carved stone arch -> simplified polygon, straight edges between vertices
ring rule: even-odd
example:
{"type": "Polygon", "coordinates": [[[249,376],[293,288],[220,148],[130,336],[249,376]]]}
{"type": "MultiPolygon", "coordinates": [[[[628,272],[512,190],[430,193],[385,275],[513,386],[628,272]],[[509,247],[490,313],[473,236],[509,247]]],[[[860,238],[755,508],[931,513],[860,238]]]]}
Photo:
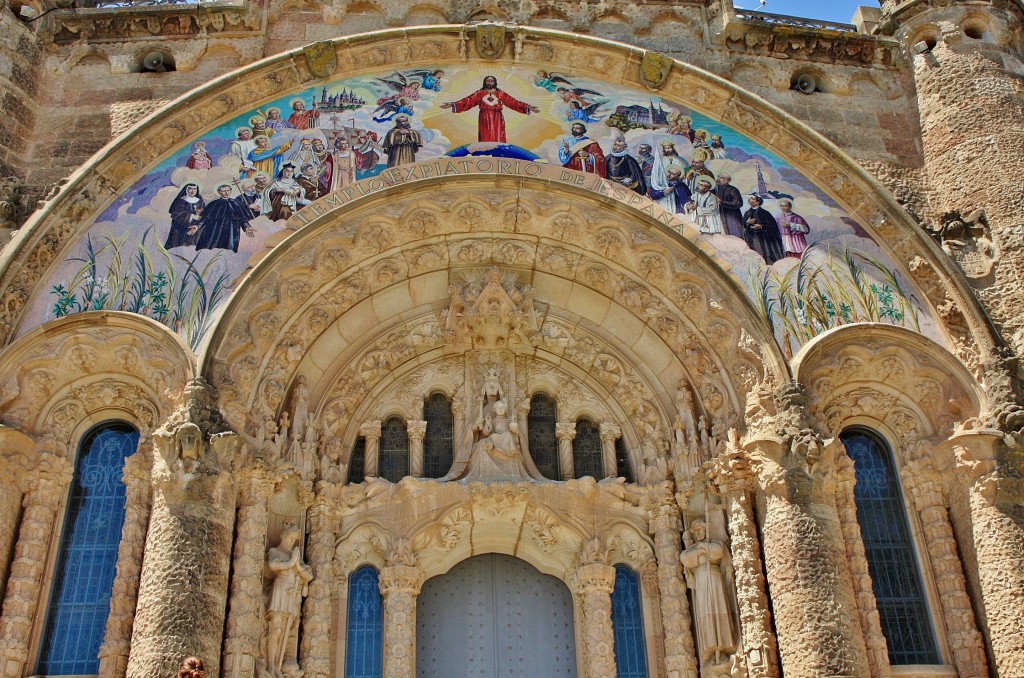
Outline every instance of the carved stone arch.
{"type": "MultiPolygon", "coordinates": [[[[502,199],[505,177],[487,178],[490,205],[477,201],[430,202],[425,186],[407,186],[397,199],[387,191],[347,211],[343,230],[334,217],[311,221],[289,239],[289,245],[270,253],[240,286],[207,348],[206,362],[219,386],[226,414],[238,424],[261,397],[272,411],[279,406],[287,384],[307,353],[321,383],[325,368],[342,357],[348,362],[366,360],[370,370],[376,357],[358,352],[368,346],[365,329],[376,328],[385,318],[427,322],[448,291],[449,269],[460,271],[495,266],[529,275],[540,295],[560,300],[554,305],[542,299],[547,316],[574,329],[596,329],[611,319],[620,323],[635,345],[633,361],[654,385],[666,364],[684,357],[689,363],[705,365],[705,374],[690,374],[689,380],[709,383],[699,394],[706,401],[738,411],[742,388],[724,366],[768,358],[775,374],[786,370],[765,325],[743,294],[712,257],[692,242],[689,230],[681,234],[659,225],[640,236],[621,235],[628,248],[615,252],[618,262],[594,252],[586,238],[593,234],[596,249],[613,247],[606,237],[616,223],[619,229],[649,228],[651,217],[633,210],[598,210],[593,196],[577,190],[546,186],[543,192],[534,191],[530,180],[512,179],[519,205],[541,214],[565,192],[563,204],[573,205],[572,211],[551,219],[513,223],[501,218],[510,201],[502,199]],[[381,203],[393,213],[415,215],[418,233],[390,227],[368,235],[362,220],[381,223],[381,203]],[[572,315],[573,298],[604,310],[590,318],[572,315]],[[604,215],[592,233],[579,226],[591,213],[604,215]],[[742,337],[758,337],[760,356],[739,345],[742,337]],[[466,232],[486,214],[491,230],[466,232]],[[644,256],[654,262],[644,270],[638,263],[644,256]],[[657,365],[642,356],[661,354],[657,365]],[[381,275],[383,262],[390,262],[387,275],[381,275]],[[407,281],[416,278],[415,295],[407,281]],[[314,330],[308,318],[320,317],[314,330]]],[[[480,184],[478,176],[446,179],[462,194],[480,184]]],[[[675,389],[675,381],[655,389],[667,412],[675,389]]],[[[544,334],[542,326],[540,344],[559,337],[544,334]]],[[[395,368],[378,360],[381,370],[395,368]]],[[[385,331],[402,335],[393,325],[385,331]]]]}
{"type": "Polygon", "coordinates": [[[811,411],[832,434],[837,434],[845,427],[874,420],[883,424],[898,455],[912,456],[925,453],[921,443],[930,439],[945,440],[960,425],[978,416],[986,402],[984,394],[961,362],[942,347],[914,332],[888,325],[862,325],[840,327],[822,335],[806,346],[794,359],[794,372],[797,380],[807,387],[811,411]]]}
{"type": "Polygon", "coordinates": [[[156,428],[176,407],[173,397],[195,373],[192,354],[179,337],[154,321],[130,313],[96,312],[55,320],[22,337],[0,357],[0,383],[7,384],[0,405],[5,420],[31,435],[48,438],[63,449],[71,449],[79,436],[96,423],[109,418],[123,419],[145,433],[156,428]]]}
{"type": "Polygon", "coordinates": [[[619,520],[602,529],[602,535],[608,546],[609,565],[623,564],[635,571],[639,576],[649,564],[655,560],[655,547],[653,538],[647,533],[646,527],[640,522],[634,524],[619,520]]]}
{"type": "MultiPolygon", "coordinates": [[[[105,209],[135,181],[174,151],[235,116],[241,104],[259,106],[316,80],[301,50],[294,50],[243,68],[213,81],[158,112],[94,156],[46,207],[33,215],[0,260],[0,326],[7,329],[2,338],[8,343],[19,329],[26,306],[43,275],[63,259],[64,251],[82,235],[105,209]]],[[[953,265],[912,222],[892,196],[846,155],[814,131],[756,97],[719,78],[687,64],[676,61],[660,93],[668,100],[683,102],[694,110],[741,130],[805,176],[815,177],[821,187],[899,261],[920,261],[911,274],[924,289],[933,308],[948,301],[955,306],[954,316],[963,314],[967,329],[959,338],[974,344],[984,360],[994,344],[981,309],[953,265]]],[[[430,26],[367,33],[334,40],[338,72],[361,74],[372,70],[430,63],[440,65],[478,58],[465,53],[465,26],[430,26]]],[[[526,27],[519,29],[522,45],[517,64],[557,71],[568,67],[583,75],[607,78],[640,88],[639,49],[582,36],[526,27]]]]}
{"type": "Polygon", "coordinates": [[[335,544],[335,561],[337,565],[335,571],[341,583],[346,582],[348,575],[360,566],[371,565],[379,571],[386,565],[386,549],[380,535],[387,535],[394,539],[394,533],[386,526],[372,519],[364,517],[353,526],[342,532],[335,544]]]}

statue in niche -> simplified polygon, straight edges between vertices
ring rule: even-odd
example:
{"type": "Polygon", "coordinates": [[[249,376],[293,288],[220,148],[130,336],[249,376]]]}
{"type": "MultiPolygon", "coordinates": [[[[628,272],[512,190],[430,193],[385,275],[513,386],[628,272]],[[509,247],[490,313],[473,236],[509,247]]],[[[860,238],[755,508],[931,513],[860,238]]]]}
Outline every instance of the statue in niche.
{"type": "Polygon", "coordinates": [[[302,600],[308,593],[308,586],[313,577],[312,569],[304,563],[298,543],[302,536],[301,530],[295,524],[287,524],[280,534],[278,546],[268,549],[266,560],[267,570],[272,581],[267,609],[267,627],[263,655],[267,673],[274,678],[299,678],[303,673],[297,661],[298,631],[302,600]]]}
{"type": "Polygon", "coordinates": [[[533,464],[521,451],[518,435],[518,425],[510,413],[504,389],[501,384],[498,367],[489,367],[485,375],[479,393],[479,408],[468,416],[477,415],[471,426],[473,438],[471,445],[465,445],[457,454],[451,470],[443,480],[499,480],[514,481],[541,480],[542,476],[533,464]]]}
{"type": "Polygon", "coordinates": [[[733,615],[727,594],[723,566],[726,561],[727,552],[723,543],[709,540],[705,521],[694,520],[684,535],[685,549],[680,557],[686,573],[687,584],[693,591],[692,597],[699,655],[702,666],[714,666],[722,664],[736,648],[733,615]]]}

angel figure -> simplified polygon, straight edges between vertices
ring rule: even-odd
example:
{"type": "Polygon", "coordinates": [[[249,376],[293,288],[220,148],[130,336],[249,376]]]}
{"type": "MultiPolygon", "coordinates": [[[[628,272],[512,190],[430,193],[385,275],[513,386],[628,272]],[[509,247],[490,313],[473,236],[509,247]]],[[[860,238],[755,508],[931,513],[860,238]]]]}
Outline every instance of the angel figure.
{"type": "Polygon", "coordinates": [[[578,87],[556,87],[556,94],[564,103],[568,104],[574,100],[584,107],[589,106],[595,103],[597,99],[607,99],[602,93],[589,89],[578,87]]]}
{"type": "Polygon", "coordinates": [[[412,101],[418,101],[421,83],[416,81],[410,81],[406,76],[396,70],[393,74],[385,78],[375,78],[376,81],[385,85],[387,89],[391,90],[393,93],[388,96],[378,99],[377,104],[379,105],[388,100],[396,100],[402,98],[406,98],[412,101]]]}
{"type": "Polygon", "coordinates": [[[560,85],[567,85],[571,87],[573,83],[560,75],[556,73],[541,70],[536,73],[534,80],[534,85],[543,89],[552,94],[556,93],[560,85]]]}

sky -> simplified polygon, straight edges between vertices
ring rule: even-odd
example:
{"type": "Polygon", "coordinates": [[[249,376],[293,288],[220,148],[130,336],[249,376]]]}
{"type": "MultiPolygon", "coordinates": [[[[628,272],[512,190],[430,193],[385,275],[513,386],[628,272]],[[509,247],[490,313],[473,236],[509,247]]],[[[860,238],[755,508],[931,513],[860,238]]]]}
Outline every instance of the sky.
{"type": "Polygon", "coordinates": [[[858,6],[878,6],[877,0],[765,0],[765,4],[761,7],[760,0],[734,0],[734,7],[741,9],[759,9],[766,12],[798,17],[819,19],[849,24],[858,6]]]}

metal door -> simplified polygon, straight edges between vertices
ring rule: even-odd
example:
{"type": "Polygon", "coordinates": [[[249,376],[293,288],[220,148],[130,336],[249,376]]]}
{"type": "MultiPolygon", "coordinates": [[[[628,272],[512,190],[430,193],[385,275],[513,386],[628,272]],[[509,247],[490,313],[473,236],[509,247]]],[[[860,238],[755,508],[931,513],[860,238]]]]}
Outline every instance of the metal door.
{"type": "Polygon", "coordinates": [[[576,677],[576,660],[572,599],[568,588],[555,577],[544,575],[522,560],[506,555],[490,554],[475,557],[462,562],[445,575],[433,578],[425,583],[418,598],[417,615],[417,678],[546,678],[560,676],[576,677]]]}

